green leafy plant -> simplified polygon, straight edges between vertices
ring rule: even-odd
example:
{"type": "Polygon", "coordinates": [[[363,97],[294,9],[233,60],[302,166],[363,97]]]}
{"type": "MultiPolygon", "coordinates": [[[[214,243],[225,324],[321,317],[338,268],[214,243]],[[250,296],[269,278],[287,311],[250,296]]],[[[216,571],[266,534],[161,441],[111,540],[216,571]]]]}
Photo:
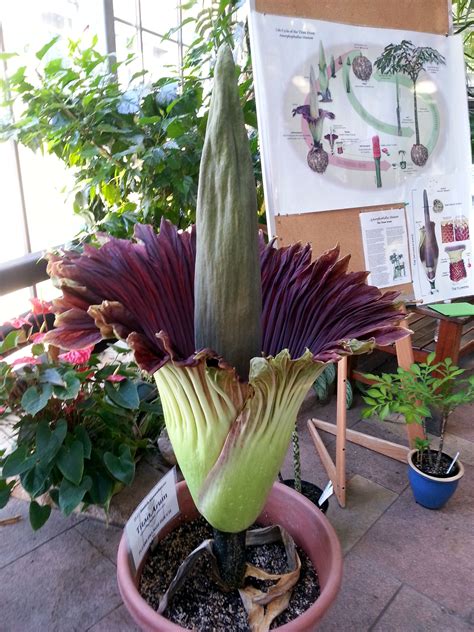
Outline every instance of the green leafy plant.
{"type": "MultiPolygon", "coordinates": [[[[30,149],[56,155],[74,174],[73,207],[88,223],[87,233],[99,229],[119,237],[131,236],[135,222],[149,222],[158,228],[162,216],[185,228],[195,220],[199,167],[209,106],[209,79],[212,75],[217,46],[224,41],[234,45],[234,34],[238,26],[236,2],[213,2],[194,17],[185,17],[183,24],[196,29],[196,38],[186,50],[182,69],[169,68],[167,76],[156,78],[145,71],[134,74],[129,85],[121,86],[117,76],[121,68],[134,62],[132,55],[118,62],[98,50],[96,37],[88,48],[77,41],[69,41],[67,58],[54,56],[56,37],[36,52],[38,62],[35,68],[18,63],[19,56],[11,53],[2,55],[7,63],[15,62],[17,66],[1,84],[5,94],[0,140],[14,139],[30,149]]],[[[250,59],[244,36],[242,49],[242,63],[238,70],[240,80],[239,91],[247,125],[257,128],[250,59]]],[[[255,129],[252,142],[254,168],[257,179],[261,183],[261,170],[255,129]]],[[[263,204],[263,192],[259,185],[259,203],[263,204]]]]}
{"type": "Polygon", "coordinates": [[[442,462],[442,455],[447,422],[450,415],[458,406],[474,401],[474,376],[464,379],[458,379],[465,371],[452,364],[450,357],[441,362],[435,362],[435,354],[431,353],[425,363],[413,364],[409,370],[398,368],[397,373],[378,376],[367,373],[366,377],[374,382],[366,392],[364,400],[368,406],[362,413],[365,418],[376,415],[383,420],[391,413],[403,414],[407,424],[416,423],[422,425],[424,438],[417,440],[418,452],[416,466],[421,470],[436,476],[441,475],[445,466],[442,462]],[[427,437],[426,422],[434,413],[439,413],[441,420],[440,435],[437,448],[433,450],[427,437]]]}
{"type": "MultiPolygon", "coordinates": [[[[125,357],[126,349],[111,347],[115,359],[104,365],[99,354],[92,353],[92,347],[61,355],[56,360],[52,349],[48,350],[40,339],[44,333],[32,334],[31,355],[18,358],[14,362],[0,361],[0,420],[7,418],[16,420],[14,427],[16,446],[11,452],[0,457],[0,506],[6,505],[17,476],[30,498],[30,519],[33,529],[39,529],[50,516],[51,506],[37,502],[39,497],[46,493],[64,514],[68,515],[82,503],[86,506],[93,504],[108,510],[112,495],[122,487],[132,483],[135,473],[135,460],[150,444],[160,431],[162,424],[161,405],[154,386],[144,381],[136,364],[125,357]]],[[[24,318],[19,328],[11,331],[0,344],[0,353],[14,351],[17,345],[31,342],[28,328],[29,318],[24,318]]]]}

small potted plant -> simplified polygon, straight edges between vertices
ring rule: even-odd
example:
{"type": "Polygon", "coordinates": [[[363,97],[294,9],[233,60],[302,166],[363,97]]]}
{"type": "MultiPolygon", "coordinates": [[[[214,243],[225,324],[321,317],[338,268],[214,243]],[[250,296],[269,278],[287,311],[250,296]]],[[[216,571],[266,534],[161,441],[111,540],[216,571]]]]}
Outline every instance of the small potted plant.
{"type": "Polygon", "coordinates": [[[464,379],[458,379],[465,371],[452,364],[452,359],[448,358],[441,362],[435,362],[435,354],[431,353],[427,358],[425,363],[413,364],[408,371],[399,367],[395,374],[383,374],[379,377],[369,374],[365,376],[374,381],[363,398],[368,405],[362,415],[367,418],[376,415],[383,420],[391,413],[403,414],[406,423],[417,423],[422,426],[424,437],[416,440],[416,448],[408,453],[409,479],[416,501],[425,507],[432,509],[441,508],[451,497],[464,473],[463,464],[443,452],[444,442],[448,418],[458,406],[474,401],[474,376],[464,379]],[[433,447],[427,435],[426,419],[435,416],[440,418],[440,432],[437,446],[433,447]]]}
{"type": "Polygon", "coordinates": [[[143,380],[143,374],[127,356],[127,350],[120,347],[110,348],[111,360],[105,364],[92,347],[57,355],[57,349],[49,348],[43,343],[44,332],[31,332],[34,324],[29,316],[13,322],[14,327],[0,343],[0,354],[12,353],[20,346],[32,344],[20,357],[0,360],[0,418],[13,424],[13,449],[0,456],[0,508],[6,504],[17,479],[30,498],[29,518],[34,530],[39,529],[49,518],[53,503],[67,516],[79,506],[97,505],[107,511],[113,494],[134,481],[135,461],[159,433],[162,426],[161,404],[154,385],[143,380]]]}
{"type": "MultiPolygon", "coordinates": [[[[57,305],[56,329],[49,334],[50,342],[69,349],[113,336],[127,340],[139,365],[155,377],[161,398],[167,430],[185,481],[177,486],[181,515],[165,528],[174,528],[200,513],[213,528],[214,537],[204,550],[212,557],[213,578],[229,592],[238,591],[249,614],[267,609],[267,624],[286,608],[300,571],[293,569],[284,590],[274,586],[264,595],[247,583],[248,575],[265,577],[263,570],[248,567],[246,559],[247,529],[256,521],[282,525],[308,555],[319,575],[321,590],[319,598],[285,630],[313,630],[337,595],[342,575],[342,557],[335,532],[319,510],[299,494],[275,482],[290,441],[299,408],[312,384],[327,364],[345,355],[370,351],[376,343],[387,344],[408,335],[399,325],[402,315],[394,304],[395,293],[383,293],[365,283],[367,273],[347,273],[348,257],[340,260],[337,247],[312,262],[309,244],[277,249],[258,240],[256,191],[247,133],[245,128],[231,49],[220,47],[200,173],[196,227],[183,232],[164,220],[157,235],[151,226],[136,225],[134,240],[109,239],[98,248],[86,246],[83,253],[67,252],[50,260],[49,271],[64,293],[57,305]]],[[[126,541],[122,539],[118,560],[118,579],[122,597],[135,620],[146,630],[181,630],[167,619],[163,599],[158,614],[138,592],[141,569],[135,569],[129,560],[126,541]]],[[[186,559],[176,575],[180,582],[186,571],[186,559]]]]}

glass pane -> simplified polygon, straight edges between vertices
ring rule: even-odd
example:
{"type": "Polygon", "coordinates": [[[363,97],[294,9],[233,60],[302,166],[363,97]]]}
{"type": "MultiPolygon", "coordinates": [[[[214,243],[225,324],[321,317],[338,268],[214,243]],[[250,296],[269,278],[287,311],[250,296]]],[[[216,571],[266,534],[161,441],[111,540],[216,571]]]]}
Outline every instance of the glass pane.
{"type": "Polygon", "coordinates": [[[120,66],[118,72],[119,81],[123,84],[127,84],[134,73],[142,70],[141,51],[140,53],[138,34],[135,28],[116,21],[115,22],[116,52],[118,61],[124,61],[128,55],[132,54],[137,58],[124,65],[120,66]]]}
{"type": "Polygon", "coordinates": [[[136,4],[134,0],[113,0],[113,6],[114,16],[121,19],[126,21],[134,25],[136,24],[136,4]]]}
{"type": "Polygon", "coordinates": [[[20,147],[20,157],[32,252],[59,245],[71,239],[81,228],[83,221],[73,213],[72,204],[72,197],[66,194],[73,189],[73,180],[72,171],[67,169],[56,157],[47,155],[43,156],[35,154],[30,150],[20,147]]]}
{"type": "Polygon", "coordinates": [[[140,0],[141,10],[141,24],[143,28],[146,28],[162,35],[166,33],[172,28],[178,26],[178,12],[176,0],[162,0],[159,3],[155,0],[140,0]]]}
{"type": "Polygon", "coordinates": [[[29,299],[31,295],[31,292],[29,288],[25,288],[0,297],[0,325],[13,318],[28,311],[31,306],[29,299]]]}
{"type": "Polygon", "coordinates": [[[23,227],[20,192],[16,166],[13,141],[0,143],[0,169],[2,184],[0,191],[0,209],[1,223],[4,227],[8,226],[8,229],[0,230],[0,261],[6,261],[20,257],[25,254],[26,250],[23,227]]]}
{"type": "Polygon", "coordinates": [[[145,33],[143,33],[144,68],[149,71],[150,80],[155,80],[162,76],[175,75],[177,71],[179,60],[178,55],[179,51],[177,43],[168,41],[161,41],[161,38],[145,33]]]}

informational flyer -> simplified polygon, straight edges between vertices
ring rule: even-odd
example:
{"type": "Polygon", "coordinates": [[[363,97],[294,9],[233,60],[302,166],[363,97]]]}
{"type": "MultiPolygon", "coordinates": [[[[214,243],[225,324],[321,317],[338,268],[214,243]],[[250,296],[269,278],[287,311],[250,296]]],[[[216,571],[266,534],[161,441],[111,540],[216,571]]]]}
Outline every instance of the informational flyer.
{"type": "Polygon", "coordinates": [[[415,296],[426,303],[466,296],[474,294],[473,253],[471,233],[473,229],[472,214],[472,207],[466,203],[458,188],[456,177],[445,177],[428,179],[423,185],[412,189],[410,193],[410,203],[408,207],[408,215],[411,228],[411,261],[415,296]]]}
{"type": "Polygon", "coordinates": [[[410,262],[416,298],[424,302],[432,302],[472,293],[471,244],[469,235],[474,223],[470,187],[470,138],[462,43],[462,37],[348,25],[309,19],[258,13],[251,2],[250,28],[267,219],[270,235],[275,236],[275,216],[385,205],[406,205],[410,262]],[[441,202],[444,210],[435,215],[434,200],[441,202]],[[454,242],[442,242],[442,225],[445,239],[454,236],[454,242]],[[425,214],[426,203],[430,209],[430,220],[425,214]]]}
{"type": "Polygon", "coordinates": [[[410,259],[408,245],[408,236],[404,209],[391,209],[382,211],[360,213],[360,220],[366,268],[370,272],[369,283],[381,288],[390,287],[411,282],[410,259]]]}

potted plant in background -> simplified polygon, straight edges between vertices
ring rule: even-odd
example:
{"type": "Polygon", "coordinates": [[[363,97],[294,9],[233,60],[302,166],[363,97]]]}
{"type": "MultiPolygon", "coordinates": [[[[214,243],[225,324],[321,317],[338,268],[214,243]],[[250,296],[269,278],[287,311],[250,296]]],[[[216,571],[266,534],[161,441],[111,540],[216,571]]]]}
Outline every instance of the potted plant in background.
{"type": "MultiPolygon", "coordinates": [[[[50,258],[49,271],[64,292],[57,306],[56,329],[48,334],[48,340],[65,348],[79,347],[113,336],[127,340],[140,367],[155,375],[169,436],[186,482],[177,487],[184,520],[199,512],[214,528],[214,543],[206,549],[213,556],[217,581],[228,589],[238,588],[248,611],[273,603],[272,619],[286,607],[297,573],[278,595],[246,592],[245,577],[253,572],[245,563],[246,530],[259,516],[286,526],[297,543],[306,549],[319,574],[322,595],[294,624],[298,630],[313,629],[337,594],[341,578],[341,557],[335,533],[319,511],[301,496],[274,483],[288,447],[299,406],[326,362],[338,360],[342,355],[370,351],[376,343],[387,344],[408,335],[399,325],[402,315],[393,303],[396,293],[383,293],[365,283],[367,273],[347,273],[349,257],[339,260],[337,247],[311,263],[311,247],[299,245],[278,249],[257,240],[257,206],[250,151],[240,103],[231,49],[223,46],[218,53],[213,94],[200,170],[196,229],[181,231],[163,219],[158,236],[151,227],[136,225],[134,241],[109,238],[99,249],[86,246],[82,255],[72,252],[50,258]]],[[[169,622],[146,604],[136,588],[138,578],[128,559],[126,543],[123,539],[119,553],[118,576],[123,599],[136,620],[147,629],[169,629],[169,622]]]]}
{"type": "Polygon", "coordinates": [[[369,374],[365,376],[374,381],[363,398],[368,405],[362,414],[365,418],[376,415],[383,420],[391,413],[403,414],[406,423],[418,423],[423,427],[424,439],[416,439],[416,448],[408,453],[409,479],[416,501],[425,507],[432,509],[441,508],[451,497],[464,473],[462,463],[445,454],[443,448],[448,418],[457,407],[474,401],[474,376],[464,379],[458,379],[465,371],[452,364],[452,359],[448,358],[441,362],[435,362],[435,354],[431,353],[427,358],[425,363],[413,364],[409,370],[399,368],[396,374],[383,374],[379,377],[369,374]],[[440,416],[440,433],[437,446],[433,448],[427,434],[426,419],[436,414],[440,416]]]}
{"type": "Polygon", "coordinates": [[[79,506],[97,505],[107,512],[113,494],[133,481],[135,474],[135,460],[150,447],[162,428],[161,405],[154,385],[144,381],[142,372],[127,355],[128,349],[113,346],[109,351],[111,357],[107,363],[90,347],[58,355],[54,348],[47,349],[42,340],[45,334],[41,332],[31,333],[32,323],[27,316],[14,323],[18,328],[11,331],[0,344],[0,354],[11,353],[20,345],[32,343],[30,351],[12,361],[0,360],[0,420],[7,420],[13,428],[14,449],[0,457],[0,507],[6,506],[17,477],[30,499],[29,517],[33,529],[38,529],[48,520],[53,503],[67,516],[79,506]]]}

